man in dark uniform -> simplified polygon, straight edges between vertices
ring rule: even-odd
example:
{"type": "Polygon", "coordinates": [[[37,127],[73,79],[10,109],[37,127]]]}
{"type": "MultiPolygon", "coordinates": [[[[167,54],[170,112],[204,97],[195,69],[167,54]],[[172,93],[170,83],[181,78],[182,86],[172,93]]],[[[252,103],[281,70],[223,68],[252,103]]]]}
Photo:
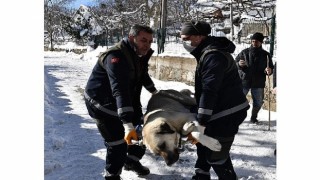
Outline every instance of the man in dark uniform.
{"type": "Polygon", "coordinates": [[[207,36],[211,33],[211,28],[209,24],[203,21],[193,22],[186,22],[182,27],[181,36],[185,49],[191,53],[196,58],[197,64],[195,75],[195,96],[197,104],[197,120],[199,124],[198,129],[201,129],[205,135],[215,138],[221,143],[221,151],[213,151],[199,143],[196,144],[198,158],[195,165],[195,171],[196,175],[191,178],[195,180],[210,180],[210,168],[213,168],[220,180],[233,180],[237,179],[230,157],[230,148],[238,131],[239,125],[243,122],[247,115],[247,109],[250,107],[242,90],[242,85],[234,59],[230,54],[235,51],[235,45],[225,37],[221,37],[207,36]]]}
{"type": "Polygon", "coordinates": [[[257,118],[259,110],[260,110],[263,104],[265,83],[266,79],[266,75],[271,75],[274,67],[271,57],[269,52],[265,51],[262,47],[262,44],[264,37],[262,33],[256,32],[251,38],[251,46],[243,50],[239,53],[235,59],[239,70],[239,74],[242,80],[244,94],[247,95],[250,89],[251,93],[251,96],[253,100],[253,104],[250,122],[254,123],[258,122],[257,118]]]}
{"type": "Polygon", "coordinates": [[[157,92],[153,82],[148,73],[148,62],[153,52],[151,48],[153,30],[149,27],[141,25],[135,25],[131,27],[128,38],[124,39],[117,44],[100,55],[98,60],[92,71],[86,86],[84,94],[85,98],[85,102],[90,116],[96,120],[97,127],[105,142],[104,143],[107,149],[105,172],[105,179],[119,179],[123,166],[125,170],[131,170],[135,172],[139,175],[146,175],[150,173],[149,169],[141,165],[139,161],[145,153],[145,148],[134,143],[132,140],[138,141],[137,133],[134,127],[143,123],[142,118],[142,112],[140,98],[142,86],[146,88],[151,93],[157,92]]]}

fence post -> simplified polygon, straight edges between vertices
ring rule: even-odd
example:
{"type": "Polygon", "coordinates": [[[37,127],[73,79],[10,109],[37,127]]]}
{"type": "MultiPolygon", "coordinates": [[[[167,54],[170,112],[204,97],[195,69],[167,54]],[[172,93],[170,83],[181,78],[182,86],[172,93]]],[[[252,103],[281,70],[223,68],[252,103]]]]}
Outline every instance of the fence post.
{"type": "Polygon", "coordinates": [[[274,15],[272,16],[271,25],[271,30],[270,45],[270,53],[271,57],[273,57],[274,47],[274,43],[275,29],[276,23],[275,21],[276,15],[274,15]]]}

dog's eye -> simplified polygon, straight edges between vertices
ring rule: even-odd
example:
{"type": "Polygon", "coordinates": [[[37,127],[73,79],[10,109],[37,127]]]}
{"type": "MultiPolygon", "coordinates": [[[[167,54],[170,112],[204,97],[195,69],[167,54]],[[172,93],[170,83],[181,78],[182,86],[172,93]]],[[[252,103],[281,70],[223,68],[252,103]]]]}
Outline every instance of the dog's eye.
{"type": "Polygon", "coordinates": [[[161,155],[161,152],[165,151],[166,145],[167,144],[163,143],[158,145],[157,145],[156,149],[154,149],[153,153],[156,155],[161,155]]]}
{"type": "Polygon", "coordinates": [[[174,131],[173,131],[167,123],[164,123],[160,125],[159,133],[158,131],[157,134],[172,134],[176,132],[174,131]]]}

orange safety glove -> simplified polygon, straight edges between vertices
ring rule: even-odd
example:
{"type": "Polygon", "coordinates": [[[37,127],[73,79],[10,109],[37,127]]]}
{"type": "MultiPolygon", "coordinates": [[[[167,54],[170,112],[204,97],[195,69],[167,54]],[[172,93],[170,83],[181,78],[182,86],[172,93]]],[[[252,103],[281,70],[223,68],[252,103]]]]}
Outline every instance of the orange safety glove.
{"type": "Polygon", "coordinates": [[[131,145],[132,143],[132,139],[138,141],[138,136],[136,131],[135,128],[134,128],[132,123],[124,123],[123,125],[125,130],[125,134],[124,139],[126,141],[128,145],[131,145]]]}

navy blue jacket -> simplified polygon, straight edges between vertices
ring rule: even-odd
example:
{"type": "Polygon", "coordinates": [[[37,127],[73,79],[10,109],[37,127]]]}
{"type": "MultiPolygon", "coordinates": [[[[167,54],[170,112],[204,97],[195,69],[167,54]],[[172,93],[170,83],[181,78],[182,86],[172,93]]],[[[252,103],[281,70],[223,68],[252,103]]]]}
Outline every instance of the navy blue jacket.
{"type": "Polygon", "coordinates": [[[239,70],[239,74],[242,80],[243,86],[246,88],[263,88],[265,87],[266,75],[265,70],[267,66],[267,56],[269,59],[269,67],[274,70],[274,66],[269,52],[268,52],[261,48],[263,47],[255,48],[251,46],[251,47],[245,49],[240,52],[235,59],[239,70]],[[242,67],[239,66],[239,61],[244,58],[248,66],[242,67]]]}
{"type": "Polygon", "coordinates": [[[118,115],[119,119],[125,123],[132,122],[136,125],[138,120],[139,122],[142,115],[140,96],[143,85],[150,93],[156,90],[153,82],[148,73],[148,62],[154,51],[150,49],[146,56],[138,57],[128,41],[128,39],[125,39],[120,42],[121,48],[116,48],[108,53],[102,61],[96,63],[88,80],[85,91],[89,97],[104,108],[113,111],[110,115],[114,114],[118,115]]]}
{"type": "MultiPolygon", "coordinates": [[[[209,36],[195,49],[190,53],[196,58],[197,62],[197,69],[195,75],[195,97],[197,102],[198,108],[198,113],[197,118],[200,124],[206,124],[212,115],[234,107],[247,102],[246,98],[243,92],[241,82],[235,62],[232,57],[231,65],[232,69],[227,67],[230,66],[230,62],[228,65],[228,58],[224,54],[219,51],[223,51],[229,53],[233,53],[235,49],[235,45],[225,37],[219,37],[209,36]],[[212,51],[206,54],[200,62],[200,59],[204,52],[209,49],[215,49],[220,50],[218,51],[212,51]],[[227,72],[227,68],[229,69],[227,72]]],[[[244,106],[248,107],[247,105],[244,106]]]]}

